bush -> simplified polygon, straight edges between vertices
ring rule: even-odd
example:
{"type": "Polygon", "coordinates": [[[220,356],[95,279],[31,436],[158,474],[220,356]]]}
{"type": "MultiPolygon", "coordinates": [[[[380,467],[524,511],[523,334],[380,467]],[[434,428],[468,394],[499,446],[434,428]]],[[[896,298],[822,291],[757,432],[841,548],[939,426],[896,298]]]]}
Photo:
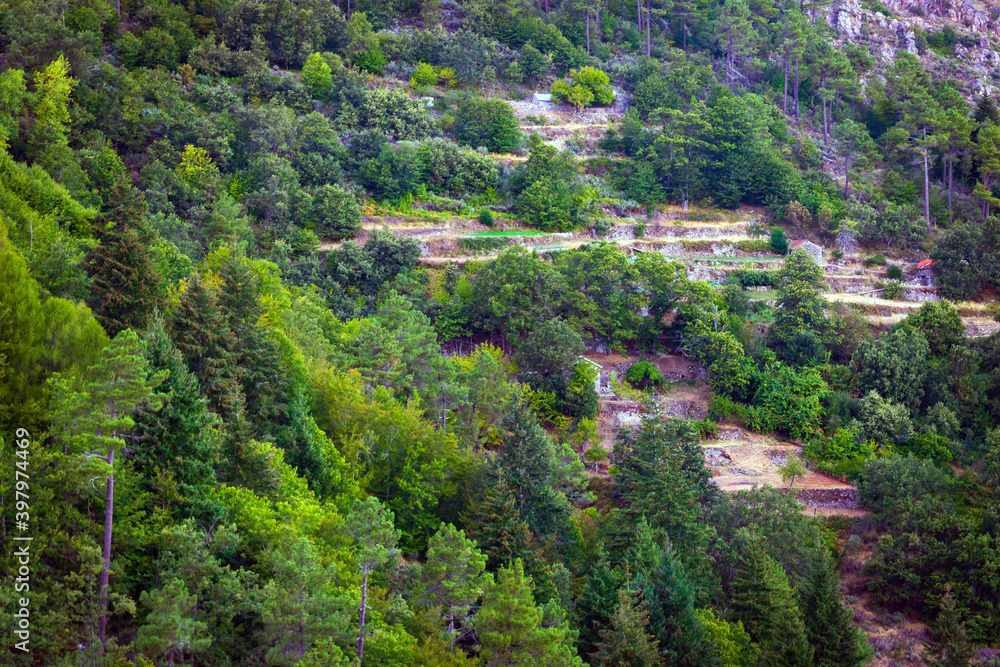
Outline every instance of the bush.
{"type": "Polygon", "coordinates": [[[502,100],[473,98],[460,104],[456,120],[456,135],[460,142],[473,147],[483,146],[494,153],[509,153],[514,151],[520,143],[521,137],[518,123],[511,106],[502,100]]]}
{"type": "Polygon", "coordinates": [[[903,276],[903,272],[901,268],[897,265],[890,265],[886,271],[886,275],[888,279],[895,280],[900,280],[903,276]]]}
{"type": "Polygon", "coordinates": [[[900,282],[893,280],[888,283],[884,289],[883,294],[883,298],[893,300],[901,298],[905,291],[905,287],[900,282]]]}
{"type": "Polygon", "coordinates": [[[626,379],[633,384],[639,386],[643,386],[658,385],[664,382],[664,379],[654,364],[646,361],[639,361],[632,365],[626,372],[626,379]]]}
{"type": "Polygon", "coordinates": [[[417,64],[411,77],[409,82],[412,87],[423,86],[432,86],[438,84],[438,74],[433,66],[422,62],[417,64]]]}
{"type": "Polygon", "coordinates": [[[489,209],[483,209],[479,212],[477,217],[479,222],[484,225],[489,227],[493,227],[494,223],[494,217],[492,213],[489,209]]]}
{"type": "Polygon", "coordinates": [[[322,239],[339,240],[356,235],[361,228],[361,211],[354,196],[337,185],[322,185],[316,189],[313,201],[313,216],[315,223],[315,232],[322,239]]]}
{"type": "Polygon", "coordinates": [[[738,250],[745,252],[766,252],[771,249],[769,241],[761,239],[738,240],[735,245],[738,250]]]}
{"type": "Polygon", "coordinates": [[[781,228],[773,230],[770,241],[770,247],[773,253],[784,256],[788,254],[789,246],[784,232],[781,228]]]}
{"type": "Polygon", "coordinates": [[[865,258],[864,263],[865,266],[869,267],[878,265],[879,266],[886,265],[887,261],[883,253],[879,252],[873,256],[865,258]]]}

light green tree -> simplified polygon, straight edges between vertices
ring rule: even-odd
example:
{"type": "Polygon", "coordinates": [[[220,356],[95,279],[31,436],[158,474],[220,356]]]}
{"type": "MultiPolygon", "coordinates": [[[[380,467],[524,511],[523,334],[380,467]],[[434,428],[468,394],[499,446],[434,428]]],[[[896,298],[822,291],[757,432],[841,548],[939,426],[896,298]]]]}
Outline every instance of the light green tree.
{"type": "Polygon", "coordinates": [[[778,471],[783,481],[789,485],[789,489],[793,487],[796,478],[804,476],[808,471],[803,464],[800,458],[794,455],[789,455],[786,460],[786,463],[780,467],[778,471]]]}
{"type": "Polygon", "coordinates": [[[307,59],[302,69],[302,81],[315,97],[323,100],[332,88],[332,72],[329,65],[320,53],[313,53],[307,59]]]}

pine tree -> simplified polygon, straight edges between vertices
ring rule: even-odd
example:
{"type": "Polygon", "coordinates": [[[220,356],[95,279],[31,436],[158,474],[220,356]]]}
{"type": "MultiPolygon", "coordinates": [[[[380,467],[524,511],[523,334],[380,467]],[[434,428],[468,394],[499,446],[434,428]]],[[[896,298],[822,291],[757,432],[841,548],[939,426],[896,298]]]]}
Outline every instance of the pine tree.
{"type": "Polygon", "coordinates": [[[817,667],[852,666],[859,667],[867,663],[872,655],[865,636],[853,623],[853,611],[843,603],[839,587],[838,577],[831,563],[826,559],[821,559],[812,565],[800,601],[800,605],[809,641],[814,650],[814,663],[817,667]]]}
{"type": "Polygon", "coordinates": [[[339,599],[331,593],[335,567],[324,566],[318,553],[308,538],[300,537],[295,541],[283,545],[269,557],[274,577],[262,588],[260,605],[263,624],[261,639],[267,648],[267,663],[273,665],[292,665],[308,653],[317,641],[332,635],[341,635],[347,633],[349,620],[346,600],[339,599]]]}
{"type": "Polygon", "coordinates": [[[969,641],[965,625],[962,621],[962,610],[958,607],[950,588],[946,588],[945,593],[941,600],[940,611],[933,629],[935,641],[927,647],[928,660],[926,664],[936,667],[967,667],[976,653],[973,646],[969,641]]]}
{"type": "Polygon", "coordinates": [[[738,561],[736,575],[730,587],[730,598],[735,619],[741,621],[762,652],[761,664],[786,667],[807,667],[812,664],[813,650],[807,640],[805,627],[799,609],[795,603],[790,585],[782,568],[767,555],[760,538],[752,535],[744,528],[737,533],[738,561]]]}
{"type": "Polygon", "coordinates": [[[503,567],[498,571],[496,581],[486,592],[481,609],[474,619],[474,627],[482,646],[481,655],[487,667],[495,667],[513,665],[545,665],[553,667],[583,665],[581,661],[565,643],[566,635],[565,626],[545,627],[543,623],[544,611],[536,606],[532,591],[532,579],[525,576],[522,560],[518,559],[509,567],[503,567]]]}
{"type": "Polygon", "coordinates": [[[658,651],[658,642],[652,634],[646,633],[649,622],[648,614],[642,602],[635,600],[635,593],[624,587],[618,591],[618,602],[610,619],[610,625],[601,631],[601,642],[596,653],[597,664],[609,667],[624,665],[639,667],[652,667],[664,664],[664,659],[658,651]]]}
{"type": "Polygon", "coordinates": [[[533,545],[533,537],[527,525],[521,518],[518,508],[516,496],[501,472],[483,486],[481,498],[473,501],[467,513],[462,515],[462,522],[466,526],[470,538],[474,539],[487,556],[487,567],[491,572],[518,559],[529,562],[529,569],[534,569],[530,564],[535,562],[538,556],[533,545]]]}
{"type": "Polygon", "coordinates": [[[175,661],[186,662],[185,655],[205,652],[211,644],[212,638],[206,636],[207,624],[192,618],[197,601],[195,596],[188,592],[181,580],[174,578],[162,589],[150,592],[144,590],[140,599],[151,608],[146,623],[139,629],[135,647],[151,656],[163,656],[166,665],[173,667],[175,661]]]}
{"type": "Polygon", "coordinates": [[[112,337],[126,328],[143,330],[163,299],[161,280],[154,267],[150,250],[156,237],[145,222],[146,208],[143,196],[122,178],[112,188],[108,197],[111,206],[94,222],[93,235],[98,244],[86,258],[87,270],[93,285],[89,304],[99,322],[112,337]]]}
{"type": "Polygon", "coordinates": [[[124,329],[101,352],[99,361],[85,374],[86,384],[76,387],[70,379],[56,373],[49,381],[54,404],[55,430],[64,438],[66,450],[83,458],[86,464],[81,472],[93,471],[98,477],[106,476],[106,499],[102,569],[100,577],[100,622],[99,635],[103,652],[107,645],[106,627],[108,618],[107,609],[114,507],[115,458],[135,424],[133,416],[140,405],[154,411],[162,406],[163,396],[152,391],[167,377],[165,370],[151,376],[145,357],[146,345],[132,329],[124,329]]]}
{"type": "Polygon", "coordinates": [[[692,667],[711,664],[712,654],[710,644],[695,614],[694,603],[694,591],[688,580],[683,566],[669,542],[660,547],[658,560],[650,570],[636,573],[635,587],[642,593],[645,606],[649,611],[650,622],[649,629],[658,641],[660,650],[666,664],[692,667]]]}
{"type": "Polygon", "coordinates": [[[538,423],[534,413],[526,402],[520,402],[511,407],[503,419],[499,427],[503,451],[497,460],[497,465],[503,472],[504,478],[516,494],[518,512],[531,529],[540,536],[547,536],[557,531],[560,524],[564,522],[567,505],[563,496],[552,489],[551,484],[555,464],[554,449],[549,437],[538,423]]]}
{"type": "Polygon", "coordinates": [[[171,314],[170,331],[176,346],[183,356],[189,371],[197,378],[201,390],[208,400],[209,408],[228,423],[232,417],[226,406],[232,406],[237,371],[234,360],[237,341],[218,302],[217,292],[196,272],[189,281],[178,305],[171,314]]]}
{"type": "Polygon", "coordinates": [[[587,576],[586,584],[580,596],[576,609],[578,617],[577,626],[580,630],[578,645],[581,655],[588,656],[595,652],[600,639],[601,628],[605,627],[614,611],[618,598],[618,591],[622,583],[622,578],[612,567],[605,552],[598,552],[593,568],[587,576]]]}
{"type": "Polygon", "coordinates": [[[370,497],[363,501],[355,501],[354,505],[344,521],[344,531],[353,537],[356,543],[356,559],[362,574],[361,597],[358,628],[357,653],[358,663],[362,662],[365,634],[365,622],[369,576],[373,570],[398,554],[396,547],[398,535],[393,525],[394,517],[392,511],[386,508],[374,497],[370,497]]]}
{"type": "Polygon", "coordinates": [[[447,620],[447,630],[453,641],[466,632],[471,607],[482,594],[485,582],[483,575],[487,559],[476,547],[475,543],[465,537],[465,533],[450,524],[442,524],[441,528],[429,539],[426,562],[422,574],[423,579],[417,598],[424,604],[432,607],[436,605],[440,607],[442,616],[447,620]]]}
{"type": "Polygon", "coordinates": [[[215,481],[215,465],[218,454],[215,434],[212,428],[215,421],[207,409],[207,401],[199,392],[197,380],[188,370],[180,353],[169,338],[163,317],[154,317],[145,337],[147,343],[146,356],[150,369],[154,371],[166,371],[168,375],[159,390],[169,397],[159,412],[143,410],[136,415],[134,433],[143,446],[135,451],[132,458],[135,469],[146,477],[147,487],[158,468],[169,473],[176,482],[179,494],[190,502],[215,481]]]}
{"type": "Polygon", "coordinates": [[[979,124],[989,121],[1000,126],[1000,112],[994,99],[985,90],[977,101],[973,116],[976,123],[979,124]]]}

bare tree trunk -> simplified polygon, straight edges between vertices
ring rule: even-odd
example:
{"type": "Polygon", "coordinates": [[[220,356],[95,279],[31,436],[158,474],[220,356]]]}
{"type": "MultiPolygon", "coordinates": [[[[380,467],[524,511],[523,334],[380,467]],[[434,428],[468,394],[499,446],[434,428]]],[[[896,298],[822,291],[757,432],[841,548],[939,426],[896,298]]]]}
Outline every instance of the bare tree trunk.
{"type": "Polygon", "coordinates": [[[953,173],[954,157],[950,157],[949,162],[948,194],[948,201],[949,219],[953,218],[952,217],[952,195],[953,177],[953,173]]]}
{"type": "Polygon", "coordinates": [[[687,35],[686,18],[684,18],[682,22],[682,31],[683,49],[686,54],[686,39],[687,35]]]}
{"type": "Polygon", "coordinates": [[[835,88],[834,106],[835,108],[836,120],[835,122],[839,123],[839,88],[835,88]]]}
{"type": "Polygon", "coordinates": [[[845,202],[848,198],[849,182],[849,158],[845,155],[845,177],[844,196],[845,202]]]}
{"type": "Polygon", "coordinates": [[[112,468],[112,472],[108,474],[106,494],[106,509],[102,564],[102,570],[100,576],[100,588],[99,599],[100,609],[99,636],[102,647],[102,655],[106,654],[106,639],[108,596],[109,577],[112,537],[114,496],[114,487],[113,466],[115,450],[112,445],[107,458],[108,463],[112,468]]]}
{"type": "Polygon", "coordinates": [[[587,53],[589,57],[591,51],[590,42],[590,11],[589,6],[586,11],[586,33],[587,53]]]}
{"type": "Polygon", "coordinates": [[[783,62],[784,80],[783,103],[783,114],[787,115],[788,89],[788,74],[789,64],[787,55],[786,55],[783,62]]]}
{"type": "Polygon", "coordinates": [[[794,98],[796,110],[796,119],[799,124],[800,122],[799,90],[800,78],[800,74],[799,70],[800,60],[797,56],[795,66],[794,98]]]}
{"type": "Polygon", "coordinates": [[[638,28],[640,35],[643,27],[642,16],[642,0],[637,0],[637,22],[638,28]]]}
{"type": "MultiPolygon", "coordinates": [[[[929,175],[927,149],[926,144],[923,148],[924,175],[925,187],[925,217],[928,227],[928,235],[931,231],[931,221],[929,211],[929,175]]],[[[926,143],[927,129],[926,131],[926,124],[923,128],[923,137],[926,143]]]]}
{"type": "Polygon", "coordinates": [[[646,13],[645,18],[646,30],[646,34],[647,58],[651,55],[650,28],[650,9],[649,0],[647,0],[646,5],[646,13]]]}
{"type": "Polygon", "coordinates": [[[821,101],[823,120],[823,136],[824,144],[828,145],[829,141],[827,127],[827,103],[825,99],[821,97],[821,101]]]}
{"type": "Polygon", "coordinates": [[[359,635],[357,647],[357,656],[359,664],[361,664],[363,654],[364,640],[364,626],[366,609],[367,593],[367,583],[368,575],[367,572],[363,575],[362,588],[362,596],[359,621],[359,635]]]}

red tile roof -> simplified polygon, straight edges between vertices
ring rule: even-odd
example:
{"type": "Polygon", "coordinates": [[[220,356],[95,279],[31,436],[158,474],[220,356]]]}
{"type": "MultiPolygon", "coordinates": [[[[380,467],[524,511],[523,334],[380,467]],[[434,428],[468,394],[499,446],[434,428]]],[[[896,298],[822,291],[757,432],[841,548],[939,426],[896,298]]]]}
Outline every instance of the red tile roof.
{"type": "Polygon", "coordinates": [[[929,259],[925,259],[917,263],[916,268],[921,269],[929,268],[936,265],[937,263],[936,261],[929,259]]]}
{"type": "Polygon", "coordinates": [[[805,240],[796,240],[798,241],[793,241],[790,247],[792,250],[796,249],[806,242],[805,240]]]}

